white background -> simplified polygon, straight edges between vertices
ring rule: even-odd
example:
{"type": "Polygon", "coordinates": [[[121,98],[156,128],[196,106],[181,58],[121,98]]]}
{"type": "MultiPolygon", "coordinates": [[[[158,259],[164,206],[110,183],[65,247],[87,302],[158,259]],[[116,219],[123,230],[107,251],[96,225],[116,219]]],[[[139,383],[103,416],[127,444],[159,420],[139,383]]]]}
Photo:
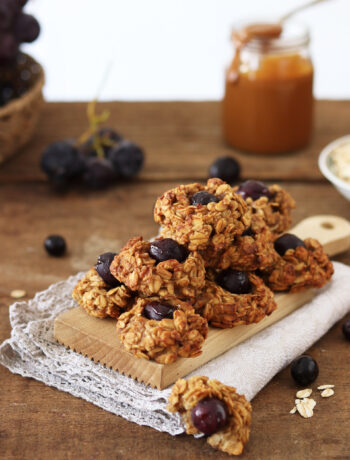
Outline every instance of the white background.
{"type": "MultiPolygon", "coordinates": [[[[304,2],[297,0],[30,0],[25,9],[37,17],[43,29],[38,41],[23,48],[38,59],[45,67],[47,79],[45,93],[47,100],[89,100],[95,97],[107,68],[111,67],[108,80],[102,87],[99,98],[103,100],[187,100],[218,99],[222,98],[224,69],[233,54],[229,40],[231,25],[241,19],[257,18],[262,14],[273,19],[304,2]]],[[[299,14],[296,18],[310,26],[312,41],[312,54],[316,70],[315,95],[319,98],[350,98],[350,0],[329,0],[299,14]]]]}

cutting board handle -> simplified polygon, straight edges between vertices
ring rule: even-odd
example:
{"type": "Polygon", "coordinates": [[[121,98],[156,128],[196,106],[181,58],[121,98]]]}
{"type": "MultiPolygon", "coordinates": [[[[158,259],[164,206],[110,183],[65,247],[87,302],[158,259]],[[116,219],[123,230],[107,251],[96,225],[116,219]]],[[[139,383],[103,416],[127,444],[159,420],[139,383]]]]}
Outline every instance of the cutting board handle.
{"type": "Polygon", "coordinates": [[[316,238],[324,246],[325,252],[331,256],[337,255],[350,249],[350,222],[347,220],[341,217],[329,215],[317,215],[305,219],[295,226],[290,232],[303,239],[310,237],[316,238]]]}

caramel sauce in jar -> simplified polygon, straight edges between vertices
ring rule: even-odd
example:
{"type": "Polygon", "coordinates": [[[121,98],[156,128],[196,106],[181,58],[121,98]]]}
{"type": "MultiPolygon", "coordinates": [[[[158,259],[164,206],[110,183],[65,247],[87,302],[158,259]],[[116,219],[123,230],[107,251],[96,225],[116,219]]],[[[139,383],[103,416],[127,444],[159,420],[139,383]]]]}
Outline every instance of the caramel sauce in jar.
{"type": "Polygon", "coordinates": [[[305,146],[310,141],[313,121],[313,66],[308,53],[309,35],[304,29],[302,34],[300,28],[287,25],[282,27],[278,24],[252,24],[233,33],[233,40],[235,47],[235,56],[226,73],[225,94],[223,104],[223,121],[224,135],[227,142],[237,148],[255,153],[273,154],[291,151],[305,146]]]}

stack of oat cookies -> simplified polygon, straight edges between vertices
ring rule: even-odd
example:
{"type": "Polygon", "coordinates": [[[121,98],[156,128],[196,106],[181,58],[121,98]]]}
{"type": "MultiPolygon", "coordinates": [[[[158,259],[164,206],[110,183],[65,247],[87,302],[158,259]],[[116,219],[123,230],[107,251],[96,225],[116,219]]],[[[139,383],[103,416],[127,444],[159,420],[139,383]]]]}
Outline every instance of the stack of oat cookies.
{"type": "MultiPolygon", "coordinates": [[[[220,328],[231,328],[239,325],[259,322],[277,308],[273,291],[297,291],[311,287],[322,287],[331,277],[334,268],[317,240],[309,238],[304,241],[286,232],[291,224],[291,211],[296,205],[291,196],[278,185],[266,186],[260,182],[246,181],[238,187],[233,187],[219,179],[209,179],[206,185],[197,184],[181,185],[163,194],[155,203],[154,218],[161,227],[160,236],[152,241],[146,241],[140,236],[130,239],[118,254],[106,253],[100,256],[97,263],[74,288],[73,297],[90,315],[102,318],[110,316],[117,319],[117,334],[125,348],[140,358],[151,359],[164,364],[172,363],[179,357],[193,357],[199,355],[208,332],[208,325],[220,328]]],[[[188,410],[195,407],[198,402],[192,394],[216,395],[217,400],[226,394],[226,413],[229,419],[241,417],[242,433],[235,432],[232,444],[234,426],[228,422],[220,432],[224,438],[214,435],[213,445],[230,453],[239,453],[247,439],[247,429],[250,423],[250,405],[232,390],[218,382],[199,377],[189,383],[181,379],[174,387],[168,410],[179,410],[184,416],[188,433],[201,432],[189,420],[188,410]],[[192,402],[186,401],[186,394],[191,394],[192,402]],[[193,387],[192,393],[188,389],[189,385],[193,387]]]]}

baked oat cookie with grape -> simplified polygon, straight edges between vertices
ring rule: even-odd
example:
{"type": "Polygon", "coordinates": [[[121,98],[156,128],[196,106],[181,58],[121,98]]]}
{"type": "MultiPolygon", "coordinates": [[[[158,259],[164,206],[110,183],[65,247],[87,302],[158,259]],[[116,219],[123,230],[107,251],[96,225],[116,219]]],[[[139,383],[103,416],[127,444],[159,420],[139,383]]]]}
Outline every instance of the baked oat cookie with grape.
{"type": "Polygon", "coordinates": [[[162,364],[168,364],[174,362],[180,357],[194,357],[201,354],[202,345],[207,336],[208,330],[208,325],[206,320],[196,313],[190,304],[174,298],[165,300],[159,297],[152,297],[148,298],[138,298],[132,309],[120,316],[117,322],[117,332],[119,339],[125,348],[140,358],[151,359],[162,364]]]}
{"type": "Polygon", "coordinates": [[[165,237],[169,237],[188,247],[190,251],[204,250],[211,246],[216,252],[227,248],[231,243],[234,237],[243,233],[250,225],[250,215],[247,205],[241,197],[233,192],[231,186],[219,179],[209,179],[206,185],[197,184],[181,185],[165,193],[157,200],[154,211],[154,220],[162,226],[161,235],[165,237]]]}
{"type": "Polygon", "coordinates": [[[186,426],[186,434],[196,434],[203,433],[208,436],[207,441],[212,447],[232,455],[240,455],[249,439],[252,407],[244,396],[237,393],[235,388],[225,385],[214,379],[210,380],[206,377],[192,377],[187,380],[179,379],[173,387],[169,399],[168,410],[173,413],[179,412],[186,426]]]}
{"type": "Polygon", "coordinates": [[[73,290],[72,297],[89,315],[100,318],[104,318],[109,317],[118,318],[121,313],[131,307],[133,297],[134,293],[128,288],[112,276],[109,271],[109,266],[116,253],[106,253],[99,256],[96,267],[91,268],[77,284],[73,290]]]}
{"type": "Polygon", "coordinates": [[[277,307],[273,292],[267,287],[262,279],[253,273],[232,270],[227,268],[211,280],[207,280],[204,288],[202,292],[197,298],[194,307],[208,322],[212,326],[222,328],[231,328],[240,325],[245,325],[259,322],[266,316],[270,315],[277,307]]]}
{"type": "Polygon", "coordinates": [[[239,236],[235,238],[231,244],[226,250],[218,252],[211,249],[200,252],[205,262],[206,267],[218,270],[223,270],[230,268],[237,270],[249,271],[262,270],[272,266],[276,263],[278,257],[274,249],[274,236],[266,224],[263,218],[257,214],[253,214],[250,227],[239,236]]]}
{"type": "Polygon", "coordinates": [[[261,182],[249,180],[238,186],[234,187],[234,191],[242,197],[251,209],[252,213],[263,217],[271,232],[278,235],[288,230],[291,225],[291,211],[296,208],[296,203],[289,193],[278,185],[267,186],[261,182]]]}
{"type": "Polygon", "coordinates": [[[166,298],[175,297],[184,300],[194,298],[198,292],[203,288],[205,280],[205,271],[204,262],[199,252],[189,252],[186,248],[170,238],[159,238],[151,242],[145,240],[141,237],[136,237],[131,239],[114,259],[110,267],[111,273],[133,291],[138,291],[140,296],[145,297],[156,295],[166,298]]]}
{"type": "Polygon", "coordinates": [[[333,266],[328,256],[323,250],[322,245],[316,240],[312,238],[308,238],[303,241],[294,235],[288,233],[279,237],[274,244],[278,257],[277,263],[270,269],[264,272],[264,278],[268,286],[274,291],[285,291],[296,292],[304,290],[311,287],[320,288],[330,280],[333,273],[333,266]]]}

